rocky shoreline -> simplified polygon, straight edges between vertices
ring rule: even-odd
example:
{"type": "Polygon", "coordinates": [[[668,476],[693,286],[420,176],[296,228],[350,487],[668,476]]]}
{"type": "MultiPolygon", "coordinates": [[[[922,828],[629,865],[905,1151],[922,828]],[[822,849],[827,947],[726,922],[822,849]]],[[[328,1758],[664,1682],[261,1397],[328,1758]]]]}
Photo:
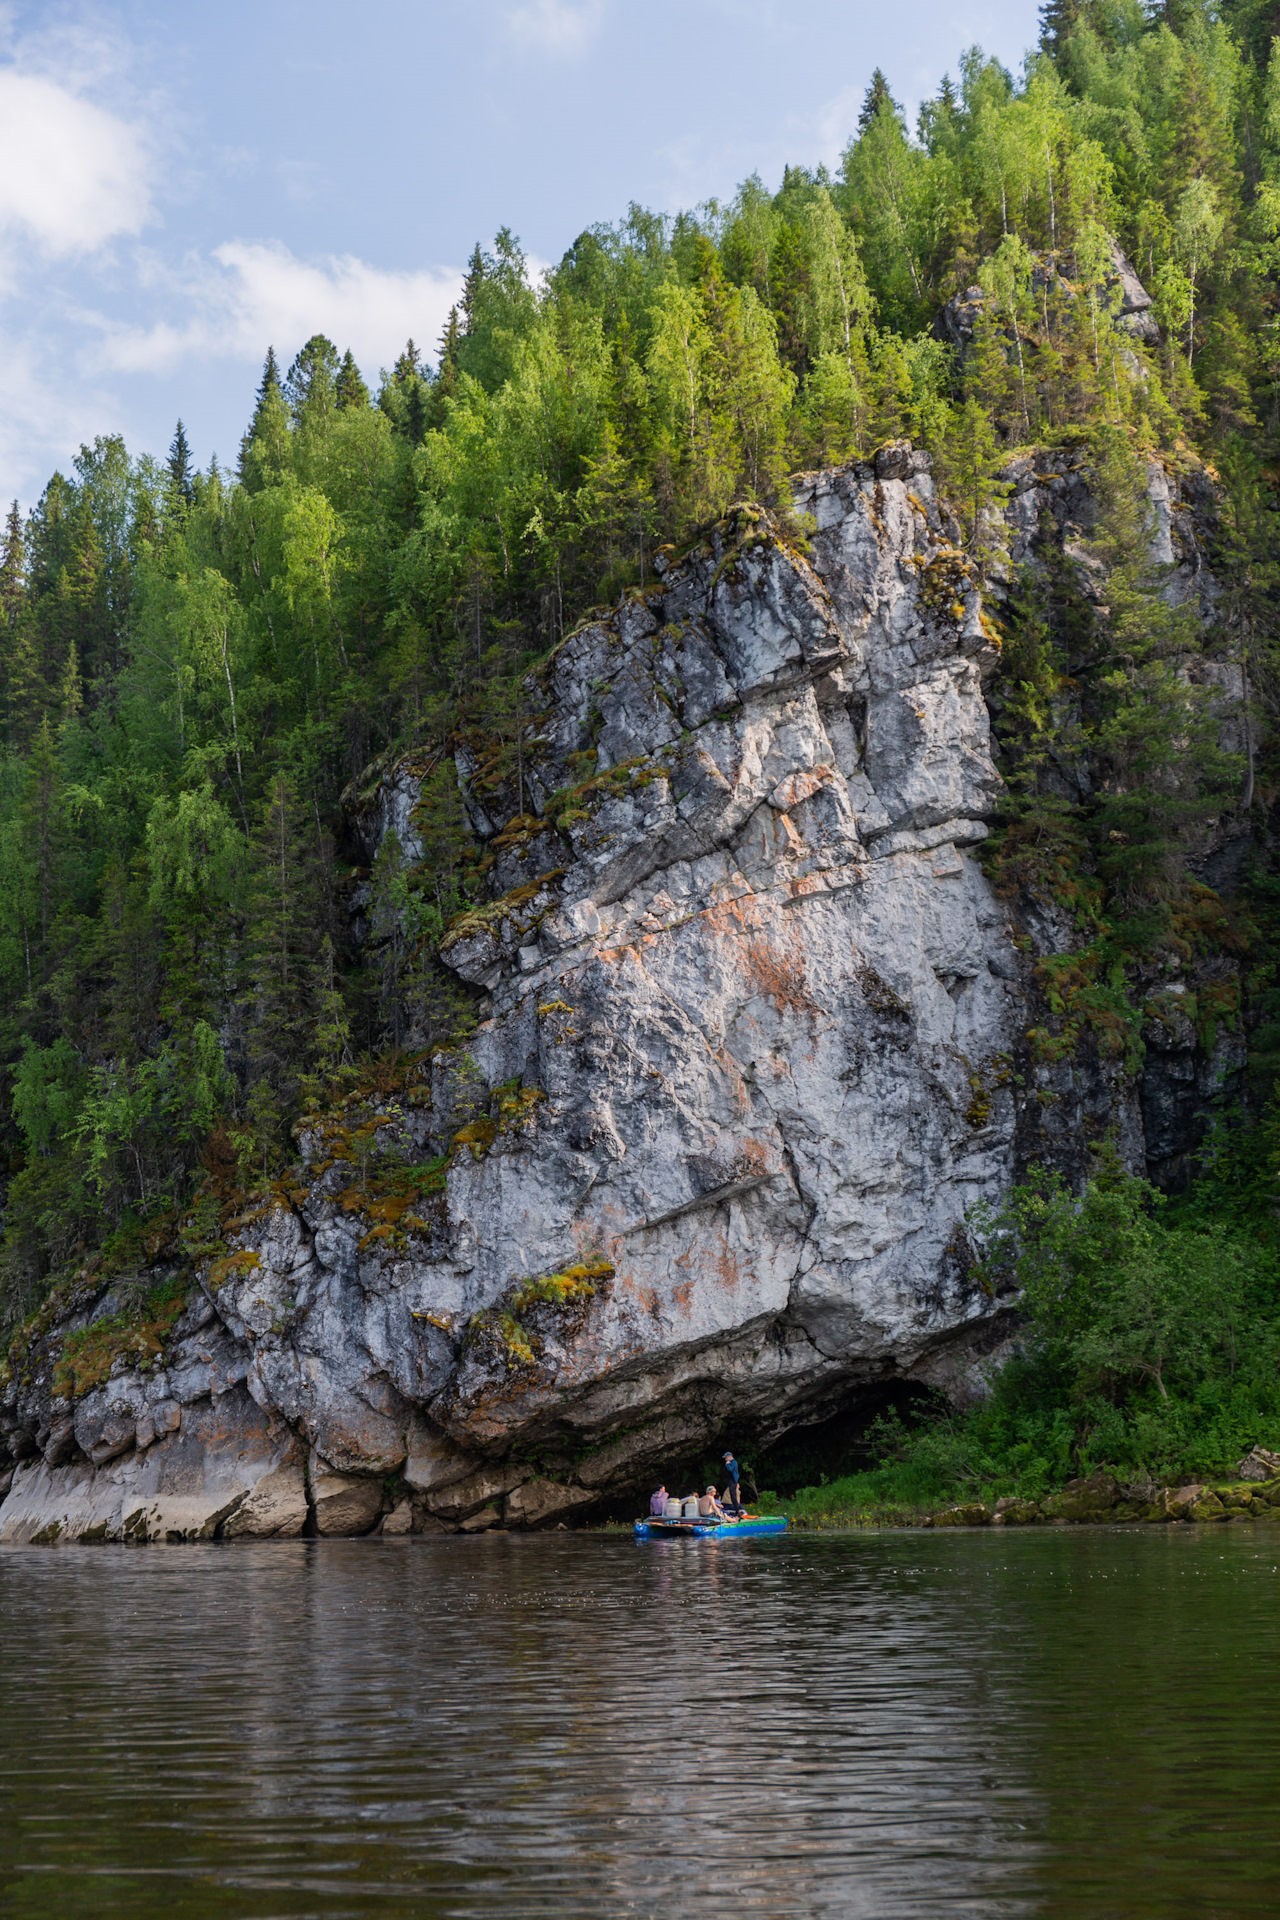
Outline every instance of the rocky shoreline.
{"type": "Polygon", "coordinates": [[[790,1524],[803,1530],[839,1530],[853,1526],[902,1526],[932,1528],[1022,1527],[1026,1526],[1203,1524],[1246,1519],[1280,1519],[1280,1457],[1259,1446],[1238,1463],[1233,1480],[1169,1485],[1122,1483],[1106,1469],[1071,1480],[1055,1492],[1035,1499],[1007,1495],[990,1503],[975,1500],[929,1511],[869,1508],[856,1513],[841,1510],[793,1516],[790,1524]]]}

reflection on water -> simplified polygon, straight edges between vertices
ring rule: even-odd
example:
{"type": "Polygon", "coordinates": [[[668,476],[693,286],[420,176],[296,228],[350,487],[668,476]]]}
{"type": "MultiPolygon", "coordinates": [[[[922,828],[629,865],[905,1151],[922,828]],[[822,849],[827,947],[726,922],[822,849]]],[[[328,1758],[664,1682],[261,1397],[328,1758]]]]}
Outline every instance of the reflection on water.
{"type": "Polygon", "coordinates": [[[1280,1530],[1230,1529],[878,1535],[709,1543],[553,1535],[184,1548],[23,1550],[0,1554],[0,1906],[10,1916],[433,1916],[935,1916],[1234,1916],[1277,1912],[1280,1857],[1277,1829],[1280,1530]]]}

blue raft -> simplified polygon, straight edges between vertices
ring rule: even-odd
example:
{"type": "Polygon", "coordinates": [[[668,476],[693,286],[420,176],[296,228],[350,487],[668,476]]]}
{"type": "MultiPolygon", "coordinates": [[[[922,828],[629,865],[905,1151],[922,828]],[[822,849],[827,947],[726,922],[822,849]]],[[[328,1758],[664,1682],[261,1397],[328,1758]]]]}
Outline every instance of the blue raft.
{"type": "Polygon", "coordinates": [[[748,1514],[739,1519],[694,1518],[684,1519],[647,1518],[635,1521],[635,1536],[639,1539],[652,1539],[675,1536],[706,1538],[739,1538],[782,1534],[788,1527],[786,1516],[761,1516],[748,1514]]]}

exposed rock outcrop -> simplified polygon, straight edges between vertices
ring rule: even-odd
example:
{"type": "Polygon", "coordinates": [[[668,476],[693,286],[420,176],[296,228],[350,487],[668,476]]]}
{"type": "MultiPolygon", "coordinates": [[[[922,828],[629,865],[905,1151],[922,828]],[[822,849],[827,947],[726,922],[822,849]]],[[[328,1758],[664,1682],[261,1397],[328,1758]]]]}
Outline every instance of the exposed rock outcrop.
{"type": "MultiPolygon", "coordinates": [[[[1003,1341],[1006,1303],[983,1291],[965,1233],[965,1210],[1008,1186],[1032,1106],[1083,1140],[1118,1122],[1142,1157],[1142,1097],[1102,1069],[1056,1065],[1020,1094],[1015,1072],[1033,999],[1031,944],[974,859],[1000,792],[983,689],[999,650],[966,561],[948,539],[925,455],[899,443],[865,464],[803,478],[796,505],[813,523],[807,552],[756,510],[742,509],[663,570],[659,585],[566,639],[542,672],[539,721],[515,785],[459,752],[465,807],[489,849],[492,898],[449,931],[441,957],[484,1001],[469,1048],[439,1051],[413,1084],[362,1109],[379,1179],[356,1178],[350,1134],[319,1120],[301,1139],[306,1171],[231,1229],[225,1254],[198,1267],[199,1290],[162,1361],[146,1373],[126,1358],[74,1407],[53,1392],[54,1328],[9,1390],[4,1417],[18,1469],[0,1513],[0,1537],[204,1537],[211,1533],[339,1532],[555,1524],[733,1427],[766,1438],[888,1380],[972,1381],[1003,1341]],[[429,1166],[415,1187],[395,1172],[429,1166]]],[[[1072,474],[1030,461],[1008,509],[1015,539],[1073,511],[1072,474]]],[[[400,762],[364,798],[371,837],[391,826],[411,852],[420,765],[400,762]]]]}
{"type": "Polygon", "coordinates": [[[85,1458],[51,1464],[42,1454],[18,1464],[10,1492],[0,1508],[0,1536],[4,1541],[51,1543],[59,1539],[187,1542],[221,1536],[284,1537],[302,1533],[308,1517],[302,1448],[289,1426],[255,1406],[241,1386],[215,1399],[207,1398],[188,1409],[176,1428],[146,1448],[133,1448],[110,1460],[85,1458]]]}
{"type": "MultiPolygon", "coordinates": [[[[1127,257],[1113,239],[1111,243],[1111,268],[1101,290],[1116,329],[1147,345],[1157,345],[1161,333],[1153,311],[1153,302],[1127,257]]],[[[963,353],[973,342],[974,334],[991,295],[977,283],[954,295],[944,306],[934,324],[934,336],[963,353]]],[[[1075,281],[1062,271],[1061,258],[1049,253],[1036,259],[1031,271],[1030,290],[1033,306],[1046,315],[1061,312],[1080,296],[1075,281]]]]}

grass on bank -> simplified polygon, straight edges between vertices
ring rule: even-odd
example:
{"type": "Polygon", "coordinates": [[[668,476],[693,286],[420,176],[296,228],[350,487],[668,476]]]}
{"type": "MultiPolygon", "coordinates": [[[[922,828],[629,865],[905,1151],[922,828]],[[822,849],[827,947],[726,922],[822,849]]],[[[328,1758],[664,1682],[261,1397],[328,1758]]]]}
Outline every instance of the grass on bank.
{"type": "Polygon", "coordinates": [[[1273,1127],[1252,1143],[1262,1177],[1243,1187],[1237,1160],[1227,1160],[1237,1198],[1233,1206],[1212,1173],[1176,1206],[1104,1153],[1098,1175],[1078,1199],[1057,1179],[1039,1171],[997,1211],[978,1209],[968,1221],[979,1283],[995,1294],[1019,1288],[1025,1321],[1020,1351],[997,1376],[988,1399],[960,1414],[937,1402],[905,1419],[896,1409],[874,1419],[863,1441],[865,1464],[783,1496],[762,1492],[758,1507],[809,1525],[909,1522],[948,1506],[1007,1497],[1041,1501],[1071,1480],[1105,1468],[1137,1495],[1194,1481],[1223,1485],[1235,1479],[1237,1462],[1256,1445],[1280,1452],[1280,1252],[1275,1239],[1273,1127]]]}

